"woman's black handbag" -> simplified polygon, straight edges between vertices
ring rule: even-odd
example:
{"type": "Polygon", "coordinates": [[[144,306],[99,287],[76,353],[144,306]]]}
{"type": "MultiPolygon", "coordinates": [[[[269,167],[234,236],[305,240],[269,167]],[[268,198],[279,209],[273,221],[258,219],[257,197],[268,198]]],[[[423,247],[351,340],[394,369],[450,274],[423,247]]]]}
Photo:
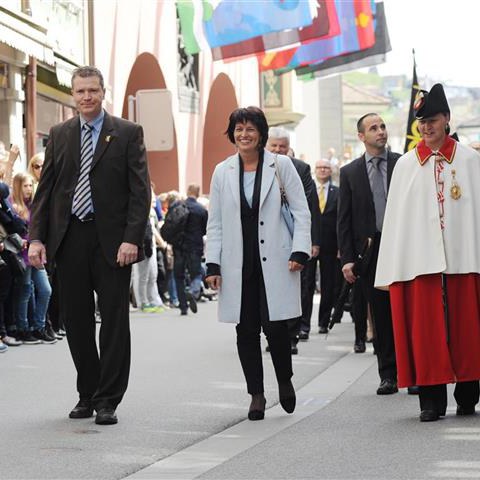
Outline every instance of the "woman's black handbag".
{"type": "Polygon", "coordinates": [[[22,237],[18,234],[14,233],[7,236],[4,240],[4,257],[10,268],[14,277],[20,277],[24,275],[27,267],[24,260],[20,255],[22,251],[23,247],[23,241],[22,237]]]}

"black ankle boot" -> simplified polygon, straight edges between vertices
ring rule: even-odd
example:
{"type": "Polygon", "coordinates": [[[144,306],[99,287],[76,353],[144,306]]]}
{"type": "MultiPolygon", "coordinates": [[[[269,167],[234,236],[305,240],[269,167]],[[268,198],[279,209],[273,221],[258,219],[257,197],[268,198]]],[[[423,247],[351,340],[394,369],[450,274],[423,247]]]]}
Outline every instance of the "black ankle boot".
{"type": "Polygon", "coordinates": [[[287,382],[279,384],[279,397],[280,403],[283,409],[289,414],[294,412],[296,404],[296,397],[294,388],[290,380],[287,382]]]}
{"type": "Polygon", "coordinates": [[[252,399],[249,410],[248,415],[248,419],[252,421],[260,420],[264,420],[265,412],[266,400],[262,394],[256,394],[252,395],[252,399]]]}

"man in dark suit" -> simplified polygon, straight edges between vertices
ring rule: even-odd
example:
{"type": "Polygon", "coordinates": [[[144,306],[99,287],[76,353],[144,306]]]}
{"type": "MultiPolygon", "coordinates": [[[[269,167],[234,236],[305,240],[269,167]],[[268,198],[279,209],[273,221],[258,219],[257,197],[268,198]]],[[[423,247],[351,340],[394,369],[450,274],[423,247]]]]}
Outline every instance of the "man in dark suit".
{"type": "Polygon", "coordinates": [[[375,346],[381,382],[376,394],[391,394],[398,391],[396,378],[397,374],[389,293],[374,288],[375,273],[388,188],[394,166],[400,155],[386,150],[388,136],[386,127],[381,117],[374,113],[368,113],[360,118],[357,123],[358,137],[364,143],[366,151],[363,155],[340,169],[340,181],[338,215],[338,236],[343,276],[350,284],[359,281],[365,296],[370,305],[376,337],[375,346]],[[367,238],[373,238],[370,260],[364,272],[360,272],[360,279],[353,273],[352,268],[357,257],[362,251],[367,238]]]}
{"type": "MultiPolygon", "coordinates": [[[[332,166],[330,161],[326,159],[321,159],[316,162],[315,169],[315,175],[317,182],[317,192],[319,200],[320,218],[319,231],[318,229],[320,251],[318,256],[320,272],[320,281],[321,295],[318,318],[319,334],[325,334],[328,332],[328,326],[333,306],[336,299],[339,293],[342,276],[338,254],[337,233],[336,229],[337,219],[337,209],[338,193],[339,189],[331,183],[332,166]]],[[[314,276],[312,280],[314,283],[314,276]]]]}
{"type": "MultiPolygon", "coordinates": [[[[315,183],[312,178],[310,165],[303,161],[292,157],[291,155],[291,159],[299,175],[303,185],[307,201],[311,214],[312,249],[311,258],[307,263],[301,273],[302,316],[289,322],[289,327],[292,346],[292,353],[297,355],[298,351],[297,344],[301,333],[302,339],[307,341],[310,329],[310,322],[313,306],[313,299],[315,284],[315,276],[316,260],[319,250],[319,234],[320,214],[318,200],[315,183]]],[[[285,155],[289,154],[290,140],[289,132],[285,129],[281,127],[271,127],[269,130],[269,136],[266,148],[269,152],[285,155]]]]}
{"type": "Polygon", "coordinates": [[[129,298],[131,265],[143,257],[142,246],[149,212],[151,193],[142,128],[128,121],[110,115],[101,108],[105,91],[102,73],[94,67],[81,67],[72,73],[72,94],[80,115],[51,128],[45,154],[44,168],[32,207],[30,234],[29,260],[34,267],[40,267],[48,261],[55,265],[59,286],[60,311],[65,323],[70,350],[77,372],[77,386],[79,401],[70,414],[70,418],[90,418],[96,409],[96,424],[117,424],[116,408],[127,389],[130,363],[129,298]],[[95,311],[94,292],[98,293],[98,303],[102,320],[98,354],[95,336],[95,311]]]}

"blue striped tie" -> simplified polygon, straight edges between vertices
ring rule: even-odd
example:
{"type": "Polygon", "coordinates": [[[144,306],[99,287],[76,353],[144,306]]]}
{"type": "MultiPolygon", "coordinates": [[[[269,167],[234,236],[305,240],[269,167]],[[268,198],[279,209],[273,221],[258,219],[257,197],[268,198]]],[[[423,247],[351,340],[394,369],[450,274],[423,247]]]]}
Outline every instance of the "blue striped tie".
{"type": "Polygon", "coordinates": [[[90,182],[89,175],[93,159],[93,152],[92,131],[93,127],[87,123],[85,123],[82,128],[83,137],[82,139],[80,159],[80,172],[74,194],[73,200],[72,213],[81,220],[85,218],[87,214],[93,211],[90,182]]]}

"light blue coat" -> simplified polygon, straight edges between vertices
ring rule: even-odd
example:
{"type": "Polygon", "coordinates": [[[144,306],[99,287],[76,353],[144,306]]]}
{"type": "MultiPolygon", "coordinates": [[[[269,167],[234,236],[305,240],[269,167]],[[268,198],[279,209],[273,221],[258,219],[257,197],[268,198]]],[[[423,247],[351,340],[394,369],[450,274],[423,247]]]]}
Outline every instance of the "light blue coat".
{"type": "MultiPolygon", "coordinates": [[[[304,252],[311,255],[311,237],[310,214],[301,180],[290,158],[282,155],[277,155],[277,165],[295,221],[293,241],[281,214],[281,203],[279,185],[275,176],[274,155],[265,151],[264,158],[259,209],[259,243],[260,259],[267,259],[261,262],[270,320],[283,320],[301,316],[300,273],[288,271],[288,262],[292,252],[304,252]]],[[[238,323],[240,319],[242,279],[243,251],[239,181],[239,157],[237,153],[216,166],[211,183],[207,235],[206,262],[219,264],[221,268],[222,284],[219,294],[218,313],[220,322],[238,323]]]]}

